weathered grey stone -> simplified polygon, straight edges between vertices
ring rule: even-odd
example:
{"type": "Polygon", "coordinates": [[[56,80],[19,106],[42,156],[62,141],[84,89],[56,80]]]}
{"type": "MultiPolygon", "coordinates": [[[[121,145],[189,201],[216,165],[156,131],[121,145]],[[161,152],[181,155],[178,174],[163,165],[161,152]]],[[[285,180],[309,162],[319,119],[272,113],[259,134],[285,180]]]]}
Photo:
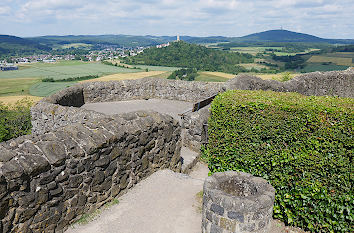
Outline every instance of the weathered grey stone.
{"type": "Polygon", "coordinates": [[[230,211],[228,213],[228,218],[237,220],[238,222],[243,223],[244,221],[244,217],[243,213],[240,212],[230,211]]]}
{"type": "Polygon", "coordinates": [[[72,188],[77,188],[81,185],[83,181],[83,177],[80,175],[72,175],[74,176],[70,176],[68,182],[69,180],[69,187],[72,188]]]}
{"type": "MultiPolygon", "coordinates": [[[[266,233],[271,219],[272,219],[272,215],[267,213],[273,208],[275,192],[274,188],[265,180],[260,178],[256,178],[249,174],[241,172],[226,171],[228,172],[216,173],[206,179],[204,183],[203,194],[203,207],[202,211],[203,221],[210,221],[215,226],[217,226],[225,232],[239,233],[256,231],[259,232],[266,233]],[[214,220],[216,216],[220,216],[219,219],[214,220]],[[209,214],[213,212],[216,214],[209,214]]],[[[204,226],[202,226],[202,231],[208,233],[212,232],[210,231],[204,226]]]]}
{"type": "Polygon", "coordinates": [[[7,149],[0,145],[0,162],[5,162],[9,161],[14,157],[16,156],[16,153],[13,151],[7,149]]]}
{"type": "Polygon", "coordinates": [[[224,208],[217,204],[213,203],[212,204],[210,210],[217,214],[221,216],[224,214],[224,208]]]}
{"type": "Polygon", "coordinates": [[[51,165],[58,166],[63,165],[64,162],[66,158],[66,152],[62,145],[57,142],[45,142],[39,141],[41,142],[37,142],[37,146],[43,151],[45,157],[47,158],[51,165]]]}

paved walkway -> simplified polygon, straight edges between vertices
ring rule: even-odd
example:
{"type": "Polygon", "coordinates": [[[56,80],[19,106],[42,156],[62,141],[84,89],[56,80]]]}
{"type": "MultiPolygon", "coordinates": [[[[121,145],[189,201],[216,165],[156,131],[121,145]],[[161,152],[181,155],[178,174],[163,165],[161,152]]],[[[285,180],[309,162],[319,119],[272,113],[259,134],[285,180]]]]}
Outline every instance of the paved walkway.
{"type": "MultiPolygon", "coordinates": [[[[85,225],[75,225],[69,228],[66,233],[201,233],[201,202],[199,193],[202,191],[204,180],[208,175],[208,169],[206,165],[198,163],[189,175],[173,172],[169,170],[158,171],[139,183],[125,194],[119,198],[119,203],[105,210],[93,221],[85,225]]],[[[191,108],[192,104],[187,102],[155,99],[140,100],[85,104],[83,108],[100,112],[109,115],[140,110],[153,110],[162,113],[168,114],[178,120],[181,118],[177,115],[191,108]]],[[[285,227],[284,224],[278,221],[273,221],[271,228],[270,233],[297,233],[304,232],[299,229],[285,227]]],[[[186,163],[184,167],[191,163],[198,155],[194,152],[184,147],[183,146],[181,154],[186,163]]]]}
{"type": "Polygon", "coordinates": [[[192,108],[193,103],[182,101],[169,100],[161,99],[149,99],[147,100],[134,100],[126,101],[108,102],[92,103],[88,103],[82,106],[82,108],[99,112],[109,115],[117,114],[136,111],[141,110],[152,110],[157,112],[166,114],[170,115],[176,119],[180,121],[178,114],[182,113],[187,110],[192,108]]]}
{"type": "MultiPolygon", "coordinates": [[[[155,173],[139,183],[125,194],[119,198],[119,203],[105,210],[94,220],[84,225],[72,225],[65,233],[201,233],[201,211],[202,205],[200,197],[200,192],[203,188],[204,179],[208,176],[208,169],[206,165],[198,163],[189,175],[186,175],[168,170],[162,170],[155,173]]],[[[269,233],[305,233],[300,229],[286,227],[279,221],[273,220],[269,233]]]]}
{"type": "Polygon", "coordinates": [[[204,165],[198,163],[189,176],[167,170],[158,171],[139,183],[127,193],[119,198],[119,203],[103,211],[99,217],[86,225],[77,225],[68,229],[66,233],[115,233],[113,232],[122,233],[201,233],[201,203],[198,199],[198,194],[203,188],[204,179],[208,174],[208,168],[204,165]]]}

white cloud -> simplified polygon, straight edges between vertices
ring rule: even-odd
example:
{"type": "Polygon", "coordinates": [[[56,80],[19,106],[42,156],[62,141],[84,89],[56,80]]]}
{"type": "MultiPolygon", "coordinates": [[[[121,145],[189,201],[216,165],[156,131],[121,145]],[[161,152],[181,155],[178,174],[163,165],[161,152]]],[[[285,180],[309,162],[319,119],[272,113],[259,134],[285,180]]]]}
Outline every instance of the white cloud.
{"type": "Polygon", "coordinates": [[[11,10],[11,8],[7,6],[1,6],[0,4],[0,16],[4,16],[9,14],[11,10]]]}
{"type": "Polygon", "coordinates": [[[354,0],[218,0],[1,0],[5,7],[0,7],[0,25],[6,33],[20,35],[24,32],[35,34],[98,34],[105,33],[170,35],[176,33],[192,35],[214,35],[239,36],[254,32],[283,27],[287,29],[308,33],[312,33],[324,37],[338,37],[351,34],[354,39],[354,26],[350,23],[353,19],[354,5],[354,0]],[[328,25],[333,25],[332,29],[329,33],[328,25]]]}

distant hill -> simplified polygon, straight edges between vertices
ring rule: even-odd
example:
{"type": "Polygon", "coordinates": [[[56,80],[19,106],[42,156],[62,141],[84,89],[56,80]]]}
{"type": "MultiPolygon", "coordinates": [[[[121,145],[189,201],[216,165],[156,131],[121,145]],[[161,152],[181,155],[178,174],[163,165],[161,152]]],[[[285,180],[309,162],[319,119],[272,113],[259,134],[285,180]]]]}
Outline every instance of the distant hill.
{"type": "MultiPolygon", "coordinates": [[[[27,55],[37,53],[41,53],[55,49],[61,49],[66,47],[62,45],[73,44],[77,44],[81,43],[90,45],[89,48],[94,49],[101,48],[106,45],[113,45],[119,47],[125,47],[152,46],[174,41],[176,40],[176,36],[156,36],[148,35],[144,36],[122,35],[86,35],[46,36],[24,38],[8,35],[0,35],[0,57],[19,55],[27,55]]],[[[189,43],[196,44],[230,42],[227,44],[222,44],[222,47],[235,47],[265,45],[276,46],[275,43],[286,43],[295,45],[300,43],[317,44],[322,49],[321,45],[340,44],[354,44],[354,39],[325,39],[311,35],[284,30],[271,30],[263,32],[256,33],[241,37],[229,37],[217,36],[203,37],[181,36],[181,40],[189,43]]]]}
{"type": "Polygon", "coordinates": [[[6,56],[8,55],[12,55],[12,56],[20,54],[22,55],[27,54],[40,53],[51,50],[51,48],[45,45],[26,39],[14,36],[8,35],[0,35],[0,57],[6,56]]]}
{"type": "Polygon", "coordinates": [[[354,44],[354,40],[346,39],[326,39],[307,34],[289,31],[287,30],[271,30],[267,31],[256,33],[241,37],[239,37],[239,41],[246,42],[291,42],[314,43],[327,43],[334,44],[338,43],[345,44],[354,44]]]}
{"type": "Polygon", "coordinates": [[[68,35],[66,36],[45,36],[29,38],[32,41],[45,44],[49,46],[54,47],[57,45],[61,45],[75,43],[82,43],[94,45],[102,44],[103,45],[113,45],[121,47],[149,46],[164,43],[168,40],[162,37],[146,36],[117,35],[68,35]]]}
{"type": "MultiPolygon", "coordinates": [[[[39,37],[27,38],[35,42],[45,44],[48,46],[55,47],[55,45],[60,45],[74,43],[82,43],[94,45],[100,44],[103,45],[113,45],[121,47],[153,46],[159,44],[175,41],[177,36],[153,36],[149,35],[143,36],[121,35],[68,35],[66,36],[43,36],[39,37]]],[[[191,43],[211,43],[226,42],[230,41],[230,38],[220,36],[210,37],[201,37],[181,36],[181,40],[191,43]]]]}
{"type": "Polygon", "coordinates": [[[174,42],[169,46],[162,48],[151,47],[136,56],[125,58],[125,63],[135,65],[139,64],[161,66],[181,67],[207,71],[218,71],[237,74],[243,68],[237,64],[243,63],[252,63],[253,59],[252,55],[248,54],[232,53],[210,49],[203,46],[188,43],[183,41],[174,42]]]}

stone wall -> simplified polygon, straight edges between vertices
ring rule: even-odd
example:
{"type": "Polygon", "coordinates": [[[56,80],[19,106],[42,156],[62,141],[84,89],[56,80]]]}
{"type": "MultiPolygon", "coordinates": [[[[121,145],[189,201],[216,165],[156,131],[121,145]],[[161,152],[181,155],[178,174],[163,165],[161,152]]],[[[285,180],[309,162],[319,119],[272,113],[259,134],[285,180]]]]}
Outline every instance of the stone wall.
{"type": "MultiPolygon", "coordinates": [[[[181,147],[181,126],[172,117],[150,112],[139,112],[108,117],[103,114],[79,108],[85,103],[156,98],[195,102],[205,99],[227,89],[265,90],[298,92],[307,95],[334,95],[342,97],[353,97],[354,69],[340,72],[314,73],[299,76],[287,82],[265,81],[251,76],[239,76],[225,83],[214,83],[194,82],[147,78],[139,80],[133,80],[101,83],[97,82],[80,84],[73,86],[44,99],[31,109],[33,129],[33,134],[25,136],[0,144],[0,232],[40,232],[46,228],[46,232],[61,231],[83,213],[95,209],[131,187],[137,182],[160,168],[169,168],[176,171],[181,169],[180,151],[181,147]]],[[[205,124],[209,116],[208,106],[194,113],[187,114],[182,122],[184,129],[184,144],[198,151],[201,143],[205,140],[205,124]]]]}
{"type": "MultiPolygon", "coordinates": [[[[253,90],[267,90],[287,92],[297,92],[306,95],[333,95],[343,97],[354,97],[354,69],[349,69],[345,71],[317,72],[301,75],[287,82],[280,82],[272,80],[263,80],[254,76],[244,75],[239,75],[225,83],[187,82],[189,81],[170,80],[155,78],[146,78],[138,80],[131,80],[104,82],[95,82],[79,84],[66,89],[39,102],[31,111],[32,117],[33,133],[44,133],[72,123],[80,123],[93,119],[97,119],[104,116],[104,114],[78,108],[86,103],[156,98],[176,100],[191,102],[197,102],[223,91],[232,89],[253,90]]],[[[207,110],[202,109],[198,112],[186,115],[182,125],[187,129],[184,134],[186,139],[184,143],[192,149],[199,150],[205,130],[202,124],[206,124],[209,114],[207,110]]]]}
{"type": "Polygon", "coordinates": [[[93,210],[123,193],[132,186],[158,169],[168,168],[175,171],[180,171],[181,167],[180,151],[181,147],[181,128],[178,122],[169,116],[151,112],[142,112],[137,112],[89,120],[79,124],[71,124],[51,132],[39,135],[27,135],[0,144],[0,232],[61,232],[82,214],[93,210]]]}
{"type": "Polygon", "coordinates": [[[296,92],[305,95],[312,96],[310,95],[321,96],[327,95],[332,96],[347,97],[354,98],[354,68],[350,68],[344,71],[316,72],[300,75],[286,82],[281,82],[273,80],[263,80],[257,77],[248,75],[240,75],[233,79],[229,80],[226,84],[227,89],[254,90],[268,90],[282,92],[296,92]]]}

